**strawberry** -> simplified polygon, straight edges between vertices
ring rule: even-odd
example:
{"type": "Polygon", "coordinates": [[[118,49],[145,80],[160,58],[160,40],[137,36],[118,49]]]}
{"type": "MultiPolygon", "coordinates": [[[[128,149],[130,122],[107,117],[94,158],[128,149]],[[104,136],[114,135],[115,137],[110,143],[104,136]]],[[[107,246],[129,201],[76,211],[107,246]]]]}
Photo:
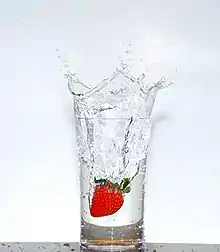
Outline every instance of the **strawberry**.
{"type": "Polygon", "coordinates": [[[130,179],[126,178],[123,179],[120,184],[110,182],[109,180],[103,179],[96,180],[96,177],[95,180],[95,184],[96,184],[94,192],[90,209],[90,212],[91,216],[96,217],[102,217],[111,215],[117,212],[123,206],[124,202],[124,195],[125,193],[129,193],[131,189],[130,186],[130,179]]]}

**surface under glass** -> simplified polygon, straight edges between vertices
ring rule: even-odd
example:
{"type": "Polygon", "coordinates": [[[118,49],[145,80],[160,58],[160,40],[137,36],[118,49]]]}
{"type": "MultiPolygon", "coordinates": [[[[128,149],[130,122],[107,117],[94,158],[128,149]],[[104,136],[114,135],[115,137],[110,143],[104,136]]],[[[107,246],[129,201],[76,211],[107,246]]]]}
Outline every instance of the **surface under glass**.
{"type": "MultiPolygon", "coordinates": [[[[80,247],[79,243],[70,243],[66,242],[56,243],[51,242],[49,243],[28,243],[22,242],[6,243],[2,242],[1,244],[0,242],[0,252],[36,252],[70,252],[91,251],[93,250],[80,249],[80,247]]],[[[147,243],[145,249],[137,250],[132,249],[130,250],[122,250],[125,251],[136,251],[161,252],[213,252],[220,251],[220,245],[214,244],[179,244],[169,243],[165,244],[153,243],[147,243]]],[[[113,251],[111,250],[98,250],[101,251],[113,251]]]]}

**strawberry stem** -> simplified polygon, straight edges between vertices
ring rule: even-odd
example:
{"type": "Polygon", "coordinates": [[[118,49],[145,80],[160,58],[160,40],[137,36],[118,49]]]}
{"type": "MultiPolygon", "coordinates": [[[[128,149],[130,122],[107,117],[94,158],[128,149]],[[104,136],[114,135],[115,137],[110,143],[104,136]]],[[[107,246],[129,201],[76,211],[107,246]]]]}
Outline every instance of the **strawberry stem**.
{"type": "Polygon", "coordinates": [[[124,178],[123,181],[123,187],[122,188],[123,190],[127,188],[126,187],[130,184],[130,179],[128,178],[124,178]]]}

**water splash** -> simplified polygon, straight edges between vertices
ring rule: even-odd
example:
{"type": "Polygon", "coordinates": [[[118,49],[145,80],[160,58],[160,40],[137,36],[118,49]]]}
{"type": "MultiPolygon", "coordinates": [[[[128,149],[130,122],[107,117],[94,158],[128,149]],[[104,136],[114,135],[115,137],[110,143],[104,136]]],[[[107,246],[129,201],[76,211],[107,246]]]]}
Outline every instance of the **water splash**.
{"type": "Polygon", "coordinates": [[[122,63],[120,68],[115,71],[110,77],[105,79],[99,84],[92,88],[88,85],[84,85],[75,74],[68,72],[64,75],[68,82],[69,89],[74,97],[74,106],[76,117],[76,130],[78,147],[78,151],[81,162],[89,172],[90,183],[92,188],[94,177],[101,178],[105,177],[116,183],[125,177],[131,177],[138,172],[143,175],[145,172],[147,149],[150,136],[151,124],[151,115],[157,91],[168,86],[172,83],[164,77],[151,84],[146,82],[145,74],[141,74],[137,79],[129,74],[128,66],[122,63]],[[81,93],[75,92],[77,85],[82,85],[84,92],[81,93]]]}

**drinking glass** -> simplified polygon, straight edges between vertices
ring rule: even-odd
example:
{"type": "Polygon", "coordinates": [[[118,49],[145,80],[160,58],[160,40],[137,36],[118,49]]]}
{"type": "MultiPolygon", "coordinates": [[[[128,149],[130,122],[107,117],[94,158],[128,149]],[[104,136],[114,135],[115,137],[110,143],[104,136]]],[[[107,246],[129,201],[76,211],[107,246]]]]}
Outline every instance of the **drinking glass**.
{"type": "Polygon", "coordinates": [[[80,170],[81,225],[81,245],[87,248],[100,250],[109,248],[118,250],[138,247],[142,245],[144,241],[144,203],[145,181],[148,148],[151,126],[151,118],[152,110],[156,96],[158,90],[167,86],[169,83],[166,79],[162,79],[150,85],[145,84],[145,76],[141,75],[138,79],[133,77],[123,70],[118,70],[109,78],[104,80],[97,87],[90,87],[85,85],[72,75],[68,74],[68,79],[69,89],[73,95],[74,105],[77,152],[80,170]],[[84,92],[75,92],[76,87],[81,87],[84,92]]]}

